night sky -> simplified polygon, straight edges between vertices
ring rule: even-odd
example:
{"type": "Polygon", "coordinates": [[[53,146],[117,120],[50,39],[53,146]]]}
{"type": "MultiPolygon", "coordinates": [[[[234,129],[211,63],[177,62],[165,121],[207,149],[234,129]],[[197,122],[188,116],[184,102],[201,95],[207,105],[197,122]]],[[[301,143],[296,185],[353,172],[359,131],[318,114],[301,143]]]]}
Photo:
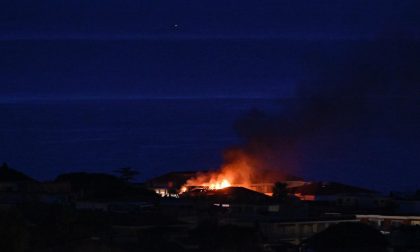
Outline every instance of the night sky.
{"type": "MultiPolygon", "coordinates": [[[[36,125],[30,120],[23,120],[19,109],[4,106],[9,104],[30,104],[36,101],[57,101],[64,103],[79,99],[90,100],[127,99],[192,99],[196,100],[221,99],[277,99],[282,105],[281,109],[266,111],[256,103],[251,105],[265,116],[255,118],[247,112],[226,115],[229,131],[236,140],[224,142],[213,149],[215,157],[231,143],[244,143],[260,135],[259,131],[268,132],[281,143],[281,151],[286,148],[282,140],[293,146],[293,157],[299,159],[300,166],[292,172],[315,179],[331,179],[367,186],[372,182],[377,189],[413,189],[419,187],[420,169],[419,147],[420,107],[420,4],[418,0],[394,1],[341,0],[289,1],[228,1],[114,1],[56,0],[52,1],[6,0],[0,2],[0,90],[2,126],[0,126],[0,159],[32,175],[41,174],[40,178],[49,178],[64,170],[52,167],[62,164],[38,157],[55,152],[39,152],[37,158],[29,158],[31,149],[20,149],[24,141],[13,141],[10,132],[23,124],[36,125]],[[243,128],[240,123],[249,120],[255,127],[251,129],[243,128]]],[[[156,170],[151,169],[143,171],[145,177],[179,167],[156,170]]],[[[108,122],[121,119],[115,111],[109,114],[108,122]]],[[[79,170],[87,167],[76,162],[73,169],[79,170]]],[[[174,157],[179,166],[183,165],[182,158],[174,157]]],[[[209,158],[211,164],[216,165],[220,160],[209,158]]],[[[39,139],[35,133],[26,133],[33,139],[39,139]]],[[[193,169],[194,163],[184,163],[188,169],[193,169]]],[[[195,124],[186,118],[182,123],[195,124]]],[[[207,145],[200,137],[200,145],[207,145]]],[[[196,162],[206,162],[205,157],[196,162]]],[[[98,164],[93,170],[101,170],[98,164]]]]}
{"type": "Polygon", "coordinates": [[[1,1],[0,11],[1,69],[1,96],[5,98],[15,96],[69,96],[158,95],[163,96],[216,95],[262,96],[267,95],[292,96],[297,82],[310,77],[309,72],[318,69],[308,69],[340,56],[355,45],[342,45],[350,41],[371,41],[378,38],[401,37],[418,38],[420,21],[418,1],[223,1],[77,1],[1,1]],[[309,57],[318,57],[322,62],[307,66],[309,57]],[[322,41],[339,41],[333,44],[316,45],[322,41]],[[303,42],[314,42],[298,46],[292,46],[303,42]]]}

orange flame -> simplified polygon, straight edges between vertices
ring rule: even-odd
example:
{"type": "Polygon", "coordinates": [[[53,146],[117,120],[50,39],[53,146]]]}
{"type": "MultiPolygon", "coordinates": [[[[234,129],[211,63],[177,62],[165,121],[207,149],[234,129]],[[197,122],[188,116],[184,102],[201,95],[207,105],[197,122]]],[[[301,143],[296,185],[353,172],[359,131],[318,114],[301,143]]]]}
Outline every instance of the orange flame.
{"type": "Polygon", "coordinates": [[[224,179],[220,182],[210,183],[209,185],[209,189],[215,190],[222,189],[228,187],[232,186],[231,185],[231,183],[226,179],[224,179]]]}
{"type": "Polygon", "coordinates": [[[181,189],[181,193],[187,192],[188,188],[201,187],[206,189],[215,190],[221,189],[232,186],[248,188],[248,189],[269,194],[271,193],[269,187],[274,183],[278,181],[283,181],[284,177],[282,173],[271,169],[263,169],[266,163],[257,158],[253,155],[248,154],[246,151],[239,149],[232,149],[224,153],[225,162],[219,170],[208,172],[197,173],[195,177],[188,180],[181,189]]]}
{"type": "Polygon", "coordinates": [[[216,190],[225,188],[233,185],[237,185],[246,186],[250,184],[250,177],[253,171],[252,163],[249,157],[242,152],[238,151],[229,154],[234,155],[234,160],[226,163],[222,166],[220,170],[212,172],[206,173],[200,173],[194,178],[187,181],[186,185],[184,185],[185,188],[189,186],[202,186],[207,188],[211,190],[216,190]]]}

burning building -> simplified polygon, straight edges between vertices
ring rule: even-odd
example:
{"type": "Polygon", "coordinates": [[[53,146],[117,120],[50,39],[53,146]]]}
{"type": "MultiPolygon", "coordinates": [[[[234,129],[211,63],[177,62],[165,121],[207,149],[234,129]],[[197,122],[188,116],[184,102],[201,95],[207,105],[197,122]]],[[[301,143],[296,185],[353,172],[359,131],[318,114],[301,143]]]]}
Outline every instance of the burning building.
{"type": "Polygon", "coordinates": [[[232,186],[237,187],[242,187],[272,196],[274,183],[279,182],[283,182],[288,184],[288,186],[301,185],[304,183],[302,179],[294,176],[291,176],[281,172],[277,169],[266,169],[260,160],[240,149],[234,149],[225,153],[225,162],[219,170],[201,173],[197,173],[193,178],[189,179],[183,187],[182,192],[196,188],[208,189],[212,190],[217,189],[221,189],[232,186]]]}
{"type": "Polygon", "coordinates": [[[177,197],[183,185],[187,183],[187,181],[196,175],[198,171],[181,171],[179,172],[172,172],[164,174],[146,181],[145,184],[148,188],[152,189],[156,193],[163,197],[177,197]]]}
{"type": "Polygon", "coordinates": [[[217,190],[229,187],[242,187],[271,196],[273,193],[273,187],[276,182],[281,182],[286,183],[288,187],[293,187],[305,184],[305,182],[300,178],[288,175],[278,175],[275,171],[265,170],[260,172],[268,175],[261,177],[257,175],[252,175],[243,179],[243,174],[236,174],[232,172],[224,172],[222,169],[221,171],[198,173],[186,182],[181,189],[181,192],[196,190],[217,190]],[[273,176],[269,176],[270,173],[273,176]]]}
{"type": "Polygon", "coordinates": [[[146,181],[147,186],[163,197],[179,197],[181,193],[196,191],[194,192],[223,189],[229,187],[242,187],[271,196],[273,192],[274,183],[279,182],[286,183],[288,187],[294,187],[302,185],[306,183],[299,177],[289,175],[285,175],[273,170],[262,169],[257,172],[245,165],[243,170],[241,166],[228,166],[216,171],[201,171],[195,172],[191,171],[185,172],[171,172],[155,178],[146,181]]]}
{"type": "Polygon", "coordinates": [[[231,187],[242,187],[271,196],[273,193],[273,187],[276,182],[281,182],[286,183],[288,187],[294,187],[302,185],[306,183],[299,177],[289,175],[279,169],[273,168],[273,165],[265,161],[271,159],[259,153],[248,149],[240,148],[231,148],[224,152],[224,162],[220,169],[212,171],[186,172],[172,172],[147,181],[146,185],[157,193],[164,197],[179,197],[179,195],[188,191],[199,191],[216,190],[231,187]]]}

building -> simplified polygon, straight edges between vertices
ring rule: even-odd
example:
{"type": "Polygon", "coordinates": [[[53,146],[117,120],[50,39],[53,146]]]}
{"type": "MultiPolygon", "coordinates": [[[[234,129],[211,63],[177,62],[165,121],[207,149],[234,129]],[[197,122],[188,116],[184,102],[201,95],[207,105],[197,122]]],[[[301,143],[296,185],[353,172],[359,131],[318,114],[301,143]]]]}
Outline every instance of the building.
{"type": "Polygon", "coordinates": [[[0,208],[9,208],[25,203],[38,201],[38,197],[41,190],[41,184],[35,180],[28,176],[20,172],[10,168],[5,162],[0,168],[0,208]]]}
{"type": "Polygon", "coordinates": [[[296,245],[331,226],[341,223],[356,222],[360,221],[352,216],[336,218],[322,218],[286,220],[272,220],[259,222],[259,228],[262,235],[266,238],[268,243],[288,242],[296,245]]]}
{"type": "Polygon", "coordinates": [[[376,229],[362,223],[348,222],[342,222],[336,225],[333,225],[326,229],[312,236],[304,241],[300,244],[301,250],[299,251],[307,252],[327,252],[348,251],[369,252],[373,251],[378,252],[388,252],[389,244],[385,236],[376,229]]]}
{"type": "Polygon", "coordinates": [[[71,188],[69,183],[61,182],[39,182],[32,178],[20,172],[10,168],[5,163],[0,168],[0,205],[5,208],[9,208],[21,204],[37,202],[39,203],[54,204],[68,204],[71,199],[71,188]]]}
{"type": "Polygon", "coordinates": [[[334,182],[313,182],[292,188],[289,188],[289,192],[301,200],[306,201],[324,202],[334,206],[346,208],[363,209],[384,209],[390,206],[392,200],[388,197],[383,196],[374,191],[358,187],[343,184],[334,182]]]}
{"type": "Polygon", "coordinates": [[[356,215],[356,217],[360,222],[368,224],[373,226],[385,232],[388,232],[395,228],[402,226],[409,225],[413,226],[420,225],[420,216],[414,216],[406,215],[408,216],[400,215],[385,215],[365,214],[360,214],[356,215]]]}
{"type": "Polygon", "coordinates": [[[180,172],[173,172],[167,173],[157,177],[150,179],[145,182],[146,187],[154,191],[163,197],[178,197],[178,193],[183,185],[187,183],[188,180],[193,178],[197,173],[197,171],[182,171],[180,172]]]}
{"type": "MultiPolygon", "coordinates": [[[[209,171],[183,171],[179,172],[171,172],[151,179],[146,181],[145,184],[148,188],[154,190],[155,192],[163,197],[179,197],[179,193],[183,185],[187,184],[187,181],[197,176],[197,174],[205,174],[209,171]]],[[[255,176],[251,184],[232,183],[232,187],[242,187],[271,196],[273,193],[273,188],[275,183],[280,181],[286,184],[288,188],[293,188],[301,186],[307,183],[298,177],[290,175],[278,174],[278,172],[267,170],[261,170],[259,176],[255,176]]],[[[190,187],[192,188],[203,187],[200,185],[194,185],[190,187]]]]}
{"type": "Polygon", "coordinates": [[[103,211],[103,212],[126,213],[137,213],[149,210],[155,206],[151,202],[131,201],[125,201],[127,202],[121,201],[77,201],[75,205],[76,209],[81,210],[103,211]]]}

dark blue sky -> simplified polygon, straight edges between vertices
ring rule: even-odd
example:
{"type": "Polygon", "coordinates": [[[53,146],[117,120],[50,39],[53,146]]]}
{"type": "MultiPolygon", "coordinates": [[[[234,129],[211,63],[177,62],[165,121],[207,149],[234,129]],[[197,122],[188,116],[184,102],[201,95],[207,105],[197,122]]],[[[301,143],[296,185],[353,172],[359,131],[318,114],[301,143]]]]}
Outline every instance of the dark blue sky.
{"type": "MultiPolygon", "coordinates": [[[[410,187],[416,184],[415,178],[420,177],[418,166],[419,91],[420,75],[418,68],[420,53],[420,5],[417,0],[395,1],[388,0],[378,1],[355,0],[259,1],[113,1],[53,0],[49,1],[13,0],[0,2],[0,97],[1,101],[36,99],[106,98],[175,97],[203,98],[214,97],[271,98],[292,99],[281,113],[290,119],[322,129],[318,130],[304,128],[290,132],[302,146],[303,166],[322,167],[343,165],[347,169],[356,169],[360,175],[365,170],[370,177],[379,176],[376,182],[384,184],[394,180],[402,187],[406,175],[411,173],[410,187]],[[405,173],[398,177],[399,169],[405,173]]],[[[331,178],[338,178],[347,172],[326,168],[308,170],[311,176],[320,177],[335,173],[331,178]]],[[[0,146],[12,153],[19,151],[18,143],[14,146],[8,133],[3,131],[11,146],[0,146]]],[[[11,123],[22,124],[18,113],[3,110],[12,118],[11,123]]],[[[355,175],[351,181],[366,185],[365,178],[355,175]]],[[[5,155],[5,161],[13,159],[5,155]]]]}
{"type": "Polygon", "coordinates": [[[419,4],[415,1],[228,1],[96,1],[23,1],[1,1],[0,6],[0,36],[1,96],[39,96],[58,95],[62,96],[149,95],[169,96],[174,95],[243,95],[256,96],[276,94],[282,96],[291,95],[299,78],[306,79],[303,72],[307,58],[322,50],[338,46],[338,50],[346,50],[354,45],[340,48],[338,43],[319,46],[315,43],[304,44],[303,41],[340,41],[371,40],[380,37],[407,36],[418,38],[420,18],[418,14],[419,4]]]}
{"type": "Polygon", "coordinates": [[[379,32],[392,29],[418,32],[418,1],[372,1],[360,0],[346,1],[342,0],[292,1],[248,1],[208,1],[136,1],[132,0],[114,1],[107,0],[89,1],[76,0],[72,1],[38,1],[23,0],[19,1],[1,1],[1,24],[2,38],[8,39],[23,38],[95,38],[99,39],[138,38],[159,38],[166,37],[205,38],[222,37],[227,38],[248,37],[260,37],[264,38],[281,37],[312,38],[347,38],[370,37],[379,32]]]}

